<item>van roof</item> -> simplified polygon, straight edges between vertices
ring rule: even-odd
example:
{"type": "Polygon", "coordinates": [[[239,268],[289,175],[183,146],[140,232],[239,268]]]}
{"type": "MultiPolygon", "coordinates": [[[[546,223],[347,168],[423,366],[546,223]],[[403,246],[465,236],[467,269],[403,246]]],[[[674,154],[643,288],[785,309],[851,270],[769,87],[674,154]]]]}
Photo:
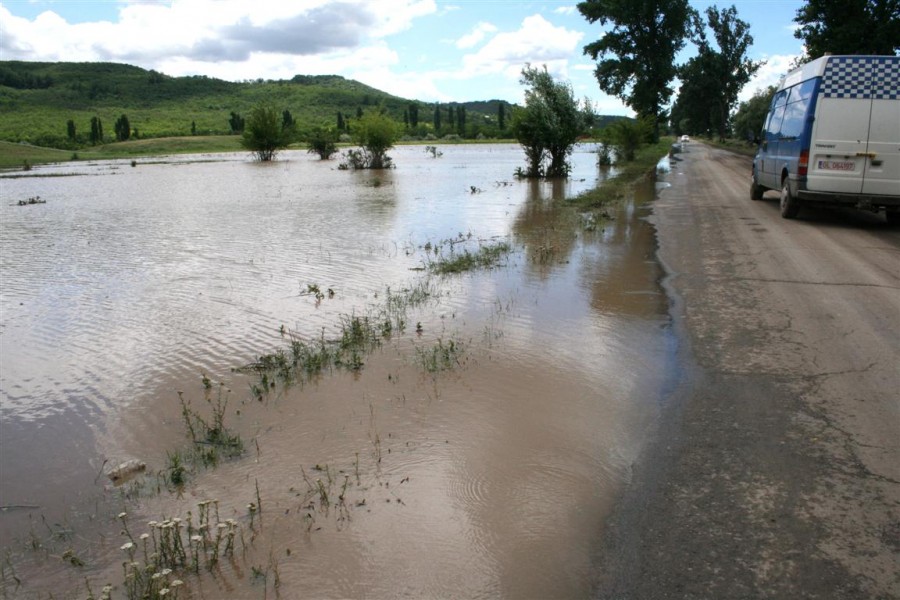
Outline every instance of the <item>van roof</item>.
{"type": "Polygon", "coordinates": [[[826,55],[805,64],[791,71],[781,79],[777,90],[785,89],[803,81],[828,74],[841,75],[853,74],[865,75],[866,71],[877,72],[878,77],[883,80],[883,85],[879,86],[887,93],[887,97],[896,98],[900,97],[900,56],[860,55],[826,55]]]}

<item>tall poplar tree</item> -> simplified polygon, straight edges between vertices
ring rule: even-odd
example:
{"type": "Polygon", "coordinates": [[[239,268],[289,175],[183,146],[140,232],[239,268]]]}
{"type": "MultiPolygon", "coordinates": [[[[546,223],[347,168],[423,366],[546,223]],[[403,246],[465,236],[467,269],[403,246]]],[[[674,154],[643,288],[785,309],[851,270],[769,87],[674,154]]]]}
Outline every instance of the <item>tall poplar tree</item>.
{"type": "Polygon", "coordinates": [[[654,124],[654,137],[659,138],[659,123],[664,117],[664,108],[673,94],[670,84],[677,74],[675,55],[684,47],[693,11],[686,0],[583,0],[576,7],[590,23],[611,24],[613,28],[598,40],[585,46],[584,53],[599,61],[595,73],[601,90],[621,99],[641,117],[652,117],[654,124]]]}
{"type": "Polygon", "coordinates": [[[716,132],[721,139],[727,134],[729,114],[735,108],[740,91],[764,63],[747,59],[747,51],[754,41],[749,32],[749,24],[737,17],[737,11],[734,6],[721,10],[713,6],[706,9],[706,23],[697,15],[695,19],[693,41],[698,45],[698,54],[681,67],[679,73],[682,84],[678,99],[672,110],[672,116],[676,129],[680,129],[682,121],[687,120],[689,133],[716,132]],[[712,32],[712,40],[707,34],[707,29],[712,32]]]}

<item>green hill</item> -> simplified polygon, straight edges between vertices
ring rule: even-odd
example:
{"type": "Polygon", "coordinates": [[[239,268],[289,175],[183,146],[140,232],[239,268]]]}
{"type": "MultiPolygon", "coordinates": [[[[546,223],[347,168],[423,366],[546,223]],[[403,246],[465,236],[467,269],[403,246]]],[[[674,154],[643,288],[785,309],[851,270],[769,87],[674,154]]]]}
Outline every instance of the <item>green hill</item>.
{"type": "MultiPolygon", "coordinates": [[[[232,112],[245,116],[254,105],[265,102],[290,112],[301,131],[319,125],[336,126],[338,111],[351,122],[359,112],[383,105],[397,121],[403,122],[413,106],[418,115],[418,128],[410,131],[410,135],[423,136],[432,131],[434,104],[396,97],[358,82],[333,75],[318,76],[298,75],[291,80],[230,82],[202,76],[174,77],[124,64],[104,63],[61,63],[0,61],[0,140],[60,148],[76,149],[86,144],[93,117],[98,117],[103,125],[105,141],[114,141],[114,124],[121,115],[127,115],[132,130],[140,138],[199,135],[222,135],[231,133],[229,122],[232,112]],[[75,124],[76,140],[69,139],[67,123],[71,120],[75,124]]],[[[466,104],[466,137],[495,137],[501,134],[497,126],[499,100],[466,104]]],[[[437,134],[456,133],[455,125],[451,128],[448,121],[450,105],[441,105],[443,129],[437,134]]],[[[508,105],[505,112],[508,118],[511,111],[508,105]]]]}

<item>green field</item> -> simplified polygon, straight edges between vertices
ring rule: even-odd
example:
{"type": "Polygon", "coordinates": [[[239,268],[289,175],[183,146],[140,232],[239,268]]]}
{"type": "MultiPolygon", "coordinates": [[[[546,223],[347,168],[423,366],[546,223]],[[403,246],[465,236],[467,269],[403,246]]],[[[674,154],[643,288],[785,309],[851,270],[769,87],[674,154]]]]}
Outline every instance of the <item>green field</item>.
{"type": "MultiPolygon", "coordinates": [[[[0,60],[0,140],[69,149],[84,148],[88,143],[92,118],[99,118],[104,130],[104,143],[115,139],[114,127],[117,119],[126,114],[134,139],[183,136],[231,135],[231,113],[246,116],[255,105],[268,104],[280,111],[288,111],[301,133],[318,126],[337,127],[339,112],[343,121],[350,124],[362,113],[373,110],[384,110],[395,120],[404,124],[409,137],[423,137],[430,133],[438,137],[451,133],[459,135],[458,121],[449,117],[463,107],[466,113],[463,138],[499,137],[502,132],[498,125],[500,100],[440,105],[443,126],[436,132],[433,125],[436,105],[397,97],[355,81],[332,75],[318,76],[298,75],[289,80],[230,82],[202,76],[174,77],[128,65],[108,63],[48,63],[0,60]],[[70,137],[69,120],[75,125],[75,138],[70,137]]],[[[512,107],[505,105],[505,115],[511,115],[512,107]]]]}
{"type": "Polygon", "coordinates": [[[79,160],[122,158],[135,158],[143,156],[156,156],[172,154],[226,152],[242,151],[239,141],[239,136],[230,135],[226,136],[203,136],[156,138],[118,142],[76,151],[47,148],[28,144],[0,141],[0,169],[7,170],[27,169],[31,165],[79,160]]]}

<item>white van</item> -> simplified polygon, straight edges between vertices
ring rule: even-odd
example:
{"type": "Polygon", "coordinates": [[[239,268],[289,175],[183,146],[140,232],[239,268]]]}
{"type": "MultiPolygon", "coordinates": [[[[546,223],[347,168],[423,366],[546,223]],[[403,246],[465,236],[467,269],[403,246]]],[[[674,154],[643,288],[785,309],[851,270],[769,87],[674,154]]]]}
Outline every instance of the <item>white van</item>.
{"type": "Polygon", "coordinates": [[[781,213],[784,218],[795,218],[803,205],[849,206],[872,211],[884,210],[889,224],[900,224],[900,56],[832,56],[826,55],[788,73],[777,88],[763,129],[752,169],[751,198],[758,201],[767,189],[781,190],[781,213]]]}

